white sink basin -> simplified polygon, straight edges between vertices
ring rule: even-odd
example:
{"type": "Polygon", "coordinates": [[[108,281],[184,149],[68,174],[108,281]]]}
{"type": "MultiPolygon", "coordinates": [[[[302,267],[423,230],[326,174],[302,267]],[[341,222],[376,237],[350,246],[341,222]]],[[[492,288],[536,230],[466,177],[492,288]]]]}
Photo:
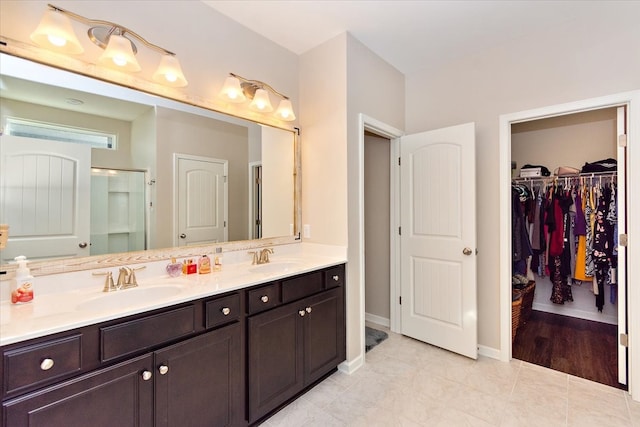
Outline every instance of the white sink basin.
{"type": "Polygon", "coordinates": [[[265,274],[272,273],[286,273],[301,267],[303,264],[297,261],[277,261],[250,267],[249,271],[253,273],[261,273],[265,274]]]}
{"type": "Polygon", "coordinates": [[[109,292],[90,299],[78,304],[76,308],[82,311],[101,311],[118,309],[149,304],[178,295],[184,289],[184,285],[158,285],[160,286],[147,287],[139,286],[139,287],[109,292]]]}

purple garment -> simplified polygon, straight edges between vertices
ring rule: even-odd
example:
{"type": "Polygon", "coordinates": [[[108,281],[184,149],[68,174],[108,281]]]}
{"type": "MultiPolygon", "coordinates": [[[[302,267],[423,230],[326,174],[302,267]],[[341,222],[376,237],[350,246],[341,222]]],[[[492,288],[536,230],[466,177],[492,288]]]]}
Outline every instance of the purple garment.
{"type": "Polygon", "coordinates": [[[585,214],[582,207],[581,195],[578,191],[575,198],[575,204],[576,212],[574,230],[574,235],[586,235],[586,223],[585,214]]]}

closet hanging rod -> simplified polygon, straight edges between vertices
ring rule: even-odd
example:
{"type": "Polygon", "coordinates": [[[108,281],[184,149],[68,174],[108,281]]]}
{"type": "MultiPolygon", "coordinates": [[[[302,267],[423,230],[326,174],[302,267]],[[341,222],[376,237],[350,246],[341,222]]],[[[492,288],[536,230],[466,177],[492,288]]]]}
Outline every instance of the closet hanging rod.
{"type": "Polygon", "coordinates": [[[613,178],[617,176],[617,172],[607,171],[609,172],[602,172],[582,173],[574,175],[564,175],[560,176],[554,175],[549,176],[531,177],[518,177],[512,178],[512,182],[533,182],[537,181],[544,182],[549,182],[556,181],[560,179],[564,179],[566,180],[570,179],[587,178],[606,178],[610,177],[613,178]]]}

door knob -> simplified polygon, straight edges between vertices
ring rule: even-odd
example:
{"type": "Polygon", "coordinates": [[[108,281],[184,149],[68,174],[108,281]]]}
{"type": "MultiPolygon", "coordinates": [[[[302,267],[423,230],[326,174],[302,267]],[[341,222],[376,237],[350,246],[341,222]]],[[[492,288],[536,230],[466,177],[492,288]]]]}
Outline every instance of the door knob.
{"type": "Polygon", "coordinates": [[[83,249],[87,247],[89,245],[85,242],[80,242],[78,246],[83,249]]]}
{"type": "Polygon", "coordinates": [[[186,234],[182,233],[182,235],[181,233],[179,237],[182,239],[185,239],[186,238],[186,234]]]}
{"type": "Polygon", "coordinates": [[[463,254],[467,256],[471,255],[473,252],[470,248],[466,247],[463,250],[463,254]]]}

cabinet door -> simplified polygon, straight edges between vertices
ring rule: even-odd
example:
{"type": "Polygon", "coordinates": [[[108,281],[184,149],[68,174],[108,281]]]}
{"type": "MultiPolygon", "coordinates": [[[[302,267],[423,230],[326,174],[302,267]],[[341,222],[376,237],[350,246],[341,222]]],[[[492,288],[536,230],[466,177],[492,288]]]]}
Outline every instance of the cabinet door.
{"type": "Polygon", "coordinates": [[[100,427],[153,426],[153,378],[143,380],[142,373],[149,370],[152,365],[152,355],[144,356],[70,380],[4,403],[6,427],[39,427],[92,425],[90,427],[100,427]]]}
{"type": "Polygon", "coordinates": [[[304,308],[307,313],[304,319],[304,369],[305,387],[319,379],[333,369],[340,363],[345,360],[346,352],[344,306],[343,288],[337,288],[332,290],[304,300],[304,308]]]}
{"type": "Polygon", "coordinates": [[[156,426],[199,426],[208,427],[240,425],[243,418],[243,382],[241,377],[240,352],[241,331],[238,322],[155,352],[156,408],[156,426]]]}
{"type": "Polygon", "coordinates": [[[293,303],[248,318],[248,353],[249,421],[252,423],[268,413],[303,389],[303,366],[302,319],[297,307],[304,308],[302,304],[293,303]]]}

